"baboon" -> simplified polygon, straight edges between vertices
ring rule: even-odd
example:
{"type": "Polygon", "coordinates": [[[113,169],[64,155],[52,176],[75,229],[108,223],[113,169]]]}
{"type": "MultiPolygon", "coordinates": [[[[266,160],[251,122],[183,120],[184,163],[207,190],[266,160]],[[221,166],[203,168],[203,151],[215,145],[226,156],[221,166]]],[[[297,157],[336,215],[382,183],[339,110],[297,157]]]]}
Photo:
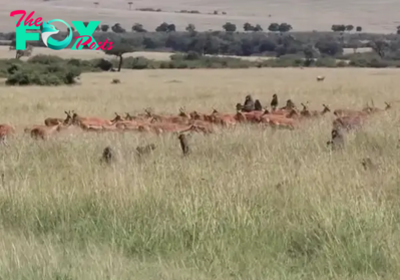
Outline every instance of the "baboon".
{"type": "Polygon", "coordinates": [[[329,145],[335,150],[343,147],[344,145],[344,138],[342,132],[339,130],[341,129],[332,129],[331,134],[331,140],[327,142],[328,147],[329,145]]]}
{"type": "Polygon", "coordinates": [[[260,103],[259,99],[256,99],[255,101],[254,108],[255,106],[255,111],[261,111],[263,110],[261,102],[260,103]]]}
{"type": "Polygon", "coordinates": [[[273,111],[276,110],[276,109],[278,105],[278,99],[277,94],[273,94],[272,99],[270,105],[273,111]]]}
{"type": "Polygon", "coordinates": [[[245,98],[245,100],[242,110],[244,112],[251,112],[255,110],[255,105],[253,99],[251,95],[247,95],[245,98]]]}
{"type": "Polygon", "coordinates": [[[0,134],[0,144],[7,146],[8,146],[6,135],[2,134],[0,134]]]}
{"type": "Polygon", "coordinates": [[[152,152],[156,148],[155,144],[151,143],[153,144],[149,144],[144,146],[138,146],[136,149],[136,154],[140,157],[141,157],[152,152]]]}
{"type": "Polygon", "coordinates": [[[107,146],[103,151],[101,159],[101,162],[107,162],[105,163],[110,164],[114,159],[114,153],[111,147],[109,146],[107,146]]]}
{"type": "Polygon", "coordinates": [[[310,111],[309,111],[307,106],[303,103],[300,104],[303,106],[303,110],[301,111],[301,115],[308,117],[312,116],[311,115],[310,111]]]}
{"type": "Polygon", "coordinates": [[[286,109],[294,109],[296,107],[294,103],[291,99],[288,99],[286,103],[286,109]]]}
{"type": "Polygon", "coordinates": [[[239,112],[243,109],[243,105],[239,103],[237,103],[236,106],[236,111],[239,112]]]}
{"type": "Polygon", "coordinates": [[[375,167],[374,163],[372,161],[368,156],[367,158],[363,158],[361,161],[362,167],[363,165],[364,170],[370,169],[374,169],[375,167]]]}
{"type": "Polygon", "coordinates": [[[190,153],[190,149],[189,147],[187,138],[185,134],[180,134],[178,137],[178,138],[180,142],[181,148],[184,155],[186,155],[190,153]]]}
{"type": "Polygon", "coordinates": [[[282,110],[288,110],[295,109],[296,107],[292,100],[290,99],[289,98],[286,102],[286,105],[280,108],[282,110]]]}

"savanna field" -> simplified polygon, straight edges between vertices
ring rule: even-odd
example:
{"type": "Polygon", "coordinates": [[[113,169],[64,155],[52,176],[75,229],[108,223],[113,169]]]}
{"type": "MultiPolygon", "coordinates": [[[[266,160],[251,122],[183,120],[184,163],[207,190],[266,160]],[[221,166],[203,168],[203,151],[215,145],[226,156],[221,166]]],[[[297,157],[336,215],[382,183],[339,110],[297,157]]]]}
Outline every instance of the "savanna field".
{"type": "Polygon", "coordinates": [[[399,89],[398,69],[299,69],[200,70],[148,70],[82,74],[79,85],[52,87],[1,87],[0,120],[16,126],[16,136],[8,139],[8,146],[1,146],[0,230],[0,279],[300,279],[396,279],[400,273],[400,246],[399,137],[399,89]],[[268,107],[273,93],[279,94],[281,106],[290,98],[298,105],[308,102],[310,109],[322,111],[324,103],[333,110],[339,108],[361,109],[367,102],[381,108],[390,101],[392,109],[372,115],[361,130],[346,133],[344,150],[333,151],[327,147],[334,117],[332,113],[303,123],[294,131],[247,124],[229,128],[219,128],[212,134],[191,133],[188,138],[192,153],[183,157],[176,134],[157,135],[150,133],[129,132],[86,133],[73,130],[62,131],[45,141],[35,140],[23,132],[26,126],[42,123],[46,117],[65,117],[64,111],[74,110],[81,115],[114,118],[116,113],[140,113],[149,106],[158,114],[177,114],[180,108],[210,114],[214,108],[223,113],[235,113],[235,105],[249,93],[268,107]],[[107,145],[115,150],[116,162],[110,165],[99,164],[101,153],[107,145]],[[157,145],[155,151],[142,159],[135,155],[135,147],[150,143],[157,145]],[[374,165],[365,170],[360,162],[368,156],[374,165]],[[327,77],[322,83],[315,80],[318,74],[327,77]],[[112,79],[119,79],[122,83],[112,84],[112,79]]]}

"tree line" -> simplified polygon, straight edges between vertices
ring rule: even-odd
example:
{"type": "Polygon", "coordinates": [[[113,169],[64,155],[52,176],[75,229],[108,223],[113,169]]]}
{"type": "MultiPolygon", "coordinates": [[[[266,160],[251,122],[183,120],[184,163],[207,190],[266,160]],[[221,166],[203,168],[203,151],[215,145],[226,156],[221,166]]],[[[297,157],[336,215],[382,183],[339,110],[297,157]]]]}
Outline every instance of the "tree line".
{"type": "MultiPolygon", "coordinates": [[[[320,57],[338,57],[343,55],[344,48],[353,49],[355,54],[358,48],[370,47],[381,59],[392,60],[400,59],[400,38],[394,34],[381,35],[383,34],[353,33],[354,25],[333,25],[335,32],[286,32],[293,28],[287,23],[269,25],[270,32],[262,32],[259,25],[245,24],[244,29],[251,32],[214,31],[198,32],[194,25],[188,25],[185,31],[176,31],[175,24],[164,23],[157,27],[155,32],[120,32],[121,25],[117,24],[111,27],[111,32],[102,31],[108,29],[102,25],[93,35],[96,40],[103,42],[107,40],[114,42],[114,49],[120,53],[125,53],[135,51],[167,51],[187,53],[195,52],[201,55],[225,55],[248,56],[254,55],[280,57],[289,55],[306,58],[308,60],[320,57]],[[343,32],[343,27],[348,32],[343,32]]],[[[0,40],[13,40],[15,45],[15,32],[5,34],[0,32],[0,40]]],[[[61,40],[67,35],[67,31],[54,35],[55,39],[61,40]]],[[[44,46],[41,41],[31,42],[33,46],[44,46]]],[[[134,30],[140,30],[144,27],[139,24],[134,24],[134,30]]],[[[74,39],[69,47],[75,43],[74,39]]]]}
{"type": "MultiPolygon", "coordinates": [[[[280,32],[282,33],[292,31],[293,29],[292,25],[286,22],[280,23],[270,23],[266,30],[270,32],[280,32]]],[[[115,23],[115,24],[111,26],[106,24],[100,25],[97,29],[98,31],[107,32],[111,31],[117,33],[124,33],[128,31],[119,23],[115,23]]],[[[154,31],[159,32],[177,32],[176,24],[164,22],[157,26],[154,31]]],[[[332,31],[337,32],[342,32],[355,30],[352,24],[334,24],[331,28],[332,31]]],[[[259,24],[252,24],[247,22],[242,25],[243,31],[251,31],[255,32],[260,31],[264,31],[264,28],[259,24]]],[[[222,25],[222,29],[227,32],[236,32],[240,30],[237,25],[230,22],[226,22],[226,23],[222,25]]],[[[144,24],[136,23],[131,27],[131,32],[137,32],[141,33],[150,32],[142,25],[144,24]]],[[[185,30],[191,32],[196,31],[196,28],[194,24],[188,24],[185,28],[185,30]]],[[[362,27],[358,25],[355,29],[358,32],[362,32],[362,27]]]]}

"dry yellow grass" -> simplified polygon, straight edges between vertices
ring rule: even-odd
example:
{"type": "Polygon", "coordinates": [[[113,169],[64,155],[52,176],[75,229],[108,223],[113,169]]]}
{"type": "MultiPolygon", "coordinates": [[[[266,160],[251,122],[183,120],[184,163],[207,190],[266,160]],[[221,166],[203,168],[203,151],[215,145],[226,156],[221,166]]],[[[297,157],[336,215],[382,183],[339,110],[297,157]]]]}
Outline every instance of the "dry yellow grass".
{"type": "Polygon", "coordinates": [[[331,24],[346,24],[361,25],[366,32],[385,32],[390,33],[394,32],[399,24],[397,11],[400,10],[400,2],[396,0],[375,1],[371,0],[360,0],[349,3],[344,1],[338,2],[302,0],[281,1],[275,0],[266,2],[258,0],[246,1],[216,1],[210,2],[197,0],[189,1],[178,0],[165,2],[159,0],[134,2],[131,12],[128,8],[127,1],[123,0],[98,1],[100,5],[96,9],[92,0],[47,1],[31,0],[16,0],[4,2],[0,9],[0,30],[9,31],[15,28],[15,21],[9,17],[10,11],[18,9],[24,9],[28,11],[34,10],[47,20],[58,18],[66,20],[100,20],[105,24],[113,24],[118,22],[128,29],[136,22],[142,23],[147,29],[152,30],[161,23],[165,21],[175,23],[180,30],[184,29],[186,25],[193,22],[199,30],[218,29],[227,21],[238,24],[241,29],[245,22],[259,23],[266,29],[271,22],[289,22],[297,31],[324,30],[330,30],[331,24]],[[164,12],[140,12],[134,10],[135,8],[161,8],[164,12]],[[184,10],[197,10],[203,14],[180,14],[173,11],[184,10]],[[225,11],[228,15],[207,15],[215,10],[225,11]]]}
{"type": "MultiPolygon", "coordinates": [[[[193,135],[190,139],[193,154],[183,159],[176,136],[139,135],[134,133],[116,134],[59,135],[53,140],[37,142],[21,135],[9,141],[9,147],[0,147],[0,173],[4,174],[0,190],[0,279],[286,279],[396,279],[400,272],[399,217],[399,150],[395,148],[399,135],[399,109],[394,102],[392,111],[373,117],[364,131],[347,135],[347,149],[341,153],[330,153],[325,144],[329,137],[332,114],[297,131],[275,131],[246,126],[209,136],[193,135]],[[98,162],[102,149],[109,144],[117,151],[118,163],[109,167],[101,166],[98,162]],[[155,152],[142,162],[133,156],[134,147],[152,142],[158,146],[155,152]],[[379,169],[367,172],[362,169],[360,159],[370,156],[379,169]]],[[[226,112],[233,112],[235,104],[250,93],[267,105],[273,93],[277,93],[282,101],[290,98],[297,103],[309,101],[311,109],[321,109],[321,103],[329,104],[331,108],[344,107],[360,108],[373,97],[376,106],[383,107],[383,101],[398,100],[399,79],[397,70],[340,69],[253,69],[249,70],[176,70],[124,71],[120,73],[94,73],[82,75],[82,85],[67,87],[3,87],[0,108],[0,122],[14,123],[20,133],[25,124],[41,124],[46,116],[62,117],[64,110],[75,110],[79,113],[113,118],[114,112],[138,112],[149,105],[157,112],[173,113],[183,106],[188,110],[210,112],[214,107],[226,112]],[[325,82],[316,82],[316,75],[326,75],[325,82]],[[116,77],[123,83],[116,85],[109,83],[116,77]]]]}

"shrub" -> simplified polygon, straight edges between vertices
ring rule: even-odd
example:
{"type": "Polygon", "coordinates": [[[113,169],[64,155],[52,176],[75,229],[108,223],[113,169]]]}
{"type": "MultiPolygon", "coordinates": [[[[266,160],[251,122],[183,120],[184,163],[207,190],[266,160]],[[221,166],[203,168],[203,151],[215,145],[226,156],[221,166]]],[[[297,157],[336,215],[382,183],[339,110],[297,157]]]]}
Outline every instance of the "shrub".
{"type": "Polygon", "coordinates": [[[43,86],[70,85],[75,83],[75,78],[79,77],[82,71],[90,62],[83,62],[77,59],[67,60],[54,56],[39,55],[31,58],[27,62],[18,64],[14,63],[7,68],[8,77],[6,81],[6,85],[36,85],[43,86]]]}
{"type": "Polygon", "coordinates": [[[110,71],[112,69],[113,65],[110,61],[103,59],[99,59],[101,60],[97,60],[97,62],[94,62],[94,67],[98,68],[104,71],[110,71]]]}
{"type": "Polygon", "coordinates": [[[144,57],[135,57],[137,58],[133,58],[132,64],[131,68],[134,69],[138,69],[136,70],[142,69],[146,69],[150,66],[152,61],[144,57]]]}

